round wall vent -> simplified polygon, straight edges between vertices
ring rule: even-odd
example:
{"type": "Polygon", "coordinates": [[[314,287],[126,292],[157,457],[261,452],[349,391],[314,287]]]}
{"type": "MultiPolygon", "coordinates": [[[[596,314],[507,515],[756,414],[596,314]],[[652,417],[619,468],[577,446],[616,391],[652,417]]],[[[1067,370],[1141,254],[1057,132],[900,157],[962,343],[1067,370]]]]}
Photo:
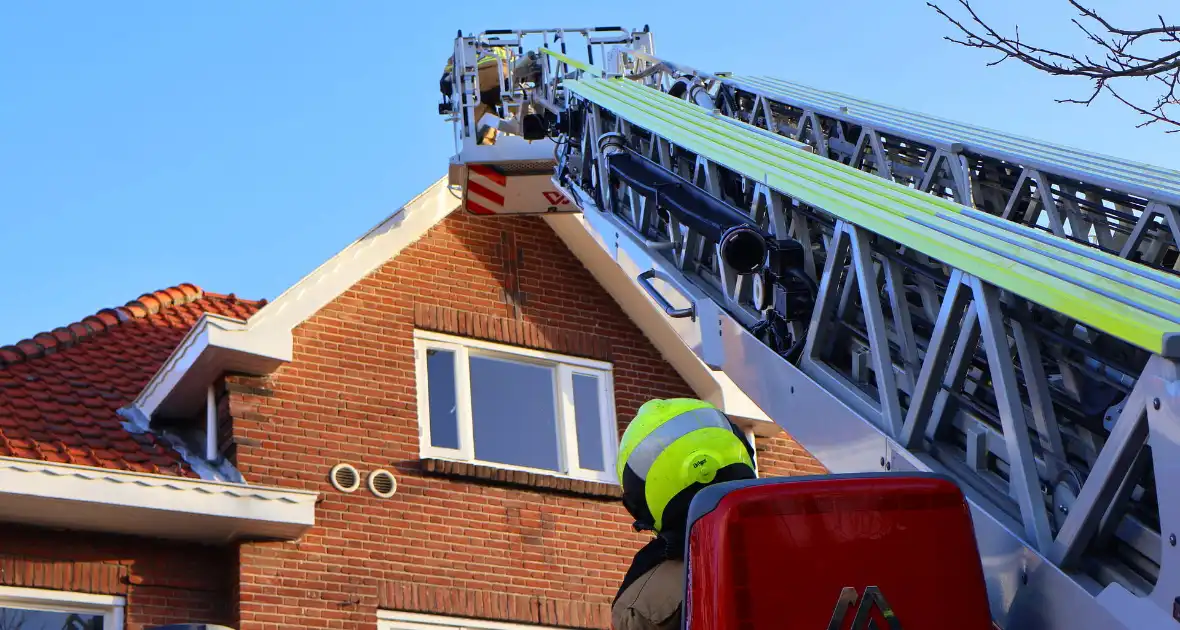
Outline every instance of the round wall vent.
{"type": "Polygon", "coordinates": [[[395,477],[387,470],[383,469],[379,469],[371,472],[368,478],[368,486],[371,492],[380,497],[385,498],[391,497],[397,491],[397,483],[395,477]]]}
{"type": "Polygon", "coordinates": [[[360,487],[361,476],[355,467],[346,463],[341,463],[334,466],[330,472],[330,481],[335,488],[343,492],[353,492],[360,487]]]}

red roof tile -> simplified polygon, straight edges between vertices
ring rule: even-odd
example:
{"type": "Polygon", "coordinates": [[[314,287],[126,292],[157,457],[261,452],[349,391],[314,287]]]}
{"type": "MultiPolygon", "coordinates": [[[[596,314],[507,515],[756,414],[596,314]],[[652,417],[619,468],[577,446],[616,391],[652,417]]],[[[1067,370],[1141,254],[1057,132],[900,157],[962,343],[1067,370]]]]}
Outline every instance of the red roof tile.
{"type": "Polygon", "coordinates": [[[0,455],[122,470],[197,477],[177,453],[154,434],[129,434],[116,410],[132,401],[205,311],[245,320],[262,308],[267,301],[245,301],[230,295],[208,294],[189,283],[143,295],[119,308],[105,309],[76,323],[0,348],[0,455]]]}

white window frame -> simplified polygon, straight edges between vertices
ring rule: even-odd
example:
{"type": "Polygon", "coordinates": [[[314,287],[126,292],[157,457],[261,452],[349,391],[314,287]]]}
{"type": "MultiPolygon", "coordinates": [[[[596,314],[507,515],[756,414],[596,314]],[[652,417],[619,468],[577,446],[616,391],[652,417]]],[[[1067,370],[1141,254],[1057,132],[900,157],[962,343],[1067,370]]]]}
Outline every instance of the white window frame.
{"type": "Polygon", "coordinates": [[[556,627],[453,617],[379,609],[377,612],[378,630],[558,630],[556,627]]]}
{"type": "Polygon", "coordinates": [[[613,367],[610,363],[416,329],[414,335],[418,415],[420,430],[420,453],[422,457],[458,461],[509,470],[517,470],[546,475],[613,484],[617,482],[614,466],[618,445],[613,376],[613,367]],[[472,354],[551,367],[555,369],[555,392],[559,465],[562,470],[555,471],[479,460],[475,458],[470,383],[469,359],[472,354]],[[446,350],[455,353],[456,370],[455,374],[459,448],[455,449],[437,447],[431,444],[429,390],[426,353],[428,349],[446,350]],[[573,378],[575,374],[591,375],[599,379],[599,407],[602,417],[600,433],[605,471],[582,469],[578,462],[577,429],[573,397],[573,378]]]}
{"type": "Polygon", "coordinates": [[[0,608],[16,608],[32,610],[99,615],[103,615],[103,628],[111,630],[123,630],[126,601],[124,597],[42,589],[0,586],[0,608]]]}

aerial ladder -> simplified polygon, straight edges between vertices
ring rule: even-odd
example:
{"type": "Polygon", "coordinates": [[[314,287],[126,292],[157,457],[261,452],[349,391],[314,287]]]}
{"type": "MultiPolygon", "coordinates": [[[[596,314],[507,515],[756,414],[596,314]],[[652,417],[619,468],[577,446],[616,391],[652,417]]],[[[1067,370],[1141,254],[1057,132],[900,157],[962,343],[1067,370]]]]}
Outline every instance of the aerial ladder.
{"type": "Polygon", "coordinates": [[[978,628],[981,600],[990,626],[1019,630],[1180,628],[1180,428],[1180,173],[910,112],[778,79],[697,70],[657,56],[651,31],[610,28],[489,31],[455,38],[455,69],[439,110],[454,124],[456,144],[448,181],[475,214],[579,213],[579,223],[665,314],[667,322],[705,365],[725,375],[835,475],[805,482],[769,480],[703,494],[694,500],[686,615],[687,628],[788,627],[871,628],[978,628]],[[536,63],[503,69],[492,119],[504,133],[484,143],[473,115],[488,91],[479,85],[475,60],[495,45],[536,63]],[[793,557],[823,573],[787,580],[793,557]],[[757,521],[771,547],[748,548],[757,521]],[[806,522],[841,533],[817,538],[806,522]]]}

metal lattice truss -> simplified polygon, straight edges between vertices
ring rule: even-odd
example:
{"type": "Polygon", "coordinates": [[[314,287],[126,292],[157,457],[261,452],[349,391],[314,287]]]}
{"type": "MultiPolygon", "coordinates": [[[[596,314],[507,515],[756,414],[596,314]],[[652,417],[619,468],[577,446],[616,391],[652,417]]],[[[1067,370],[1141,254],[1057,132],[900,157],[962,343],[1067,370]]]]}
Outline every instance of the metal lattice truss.
{"type": "MultiPolygon", "coordinates": [[[[1180,456],[1180,279],[988,212],[1030,206],[1010,191],[1031,182],[1047,207],[1049,191],[1066,180],[1043,169],[1004,166],[956,147],[920,146],[883,129],[851,128],[822,111],[796,111],[790,124],[789,106],[760,94],[736,99],[750,125],[628,80],[599,78],[589,71],[553,96],[578,124],[569,130],[556,182],[583,207],[586,224],[676,322],[706,363],[727,373],[769,414],[834,472],[914,468],[944,472],[959,480],[972,503],[996,618],[1013,626],[1035,619],[1038,628],[1131,628],[1145,615],[1169,614],[1180,586],[1174,534],[1180,526],[1180,495],[1174,486],[1180,456]],[[612,155],[632,152],[745,214],[759,229],[803,243],[803,267],[817,290],[808,317],[791,323],[791,337],[806,340],[797,358],[752,336],[770,309],[764,279],[732,268],[720,254],[717,239],[694,229],[653,196],[612,173],[612,155]],[[762,127],[796,124],[790,135],[811,145],[808,149],[762,127]],[[988,200],[981,212],[952,202],[961,199],[988,200]],[[878,170],[890,182],[834,162],[878,170]],[[931,175],[939,162],[950,166],[944,175],[931,175]]],[[[1053,190],[1053,231],[1069,222],[1099,232],[1130,231],[1157,263],[1164,249],[1161,228],[1135,227],[1127,206],[1175,208],[1106,190],[1092,203],[1074,202],[1069,190],[1095,191],[1075,179],[1066,193],[1053,190]],[[1107,210],[1101,222],[1091,210],[1113,199],[1121,209],[1107,210]]]]}
{"type": "Polygon", "coordinates": [[[928,116],[774,78],[705,74],[638,51],[630,53],[620,68],[648,85],[668,92],[680,81],[708,94],[719,113],[813,146],[819,155],[991,214],[1154,267],[1180,271],[1180,174],[1157,167],[1124,161],[928,116]]]}

